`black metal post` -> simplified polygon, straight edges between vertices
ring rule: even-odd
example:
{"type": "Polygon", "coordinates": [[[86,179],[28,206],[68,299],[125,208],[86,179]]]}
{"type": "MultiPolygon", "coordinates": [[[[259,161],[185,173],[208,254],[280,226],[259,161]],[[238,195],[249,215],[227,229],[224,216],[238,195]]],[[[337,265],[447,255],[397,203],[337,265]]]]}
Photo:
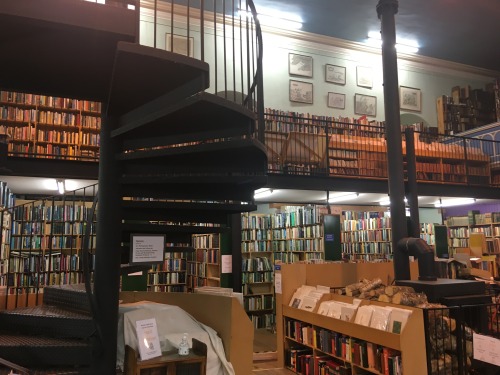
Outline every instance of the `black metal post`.
{"type": "Polygon", "coordinates": [[[399,105],[399,91],[396,48],[395,15],[398,10],[398,0],[380,0],[376,9],[381,22],[383,75],[384,81],[384,103],[386,123],[388,172],[391,217],[392,227],[392,247],[394,255],[395,280],[410,280],[410,270],[408,257],[396,251],[398,241],[407,236],[404,197],[404,176],[399,105]]]}
{"type": "Polygon", "coordinates": [[[118,148],[117,141],[111,138],[111,130],[115,127],[117,118],[103,117],[100,138],[99,187],[98,196],[96,252],[95,259],[94,282],[94,291],[97,308],[96,322],[100,327],[102,335],[102,353],[96,357],[93,363],[93,369],[95,374],[111,374],[116,372],[116,357],[119,291],[121,251],[121,195],[118,163],[115,158],[118,148]]]}
{"type": "Polygon", "coordinates": [[[231,230],[232,266],[232,287],[234,292],[242,292],[242,261],[241,244],[242,238],[241,234],[242,230],[241,219],[241,214],[230,214],[229,218],[231,230]]]}
{"type": "Polygon", "coordinates": [[[410,221],[411,223],[409,236],[412,237],[419,238],[421,233],[419,215],[418,202],[417,179],[416,165],[415,144],[414,138],[415,132],[413,128],[409,127],[405,128],[406,150],[407,181],[406,197],[407,197],[410,209],[410,221]]]}

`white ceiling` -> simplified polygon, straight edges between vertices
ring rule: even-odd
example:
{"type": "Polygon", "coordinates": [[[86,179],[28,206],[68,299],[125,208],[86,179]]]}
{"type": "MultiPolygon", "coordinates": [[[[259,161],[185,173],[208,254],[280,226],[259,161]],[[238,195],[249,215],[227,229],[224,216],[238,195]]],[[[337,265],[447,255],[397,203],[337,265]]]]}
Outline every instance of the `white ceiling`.
{"type": "MultiPolygon", "coordinates": [[[[45,196],[49,197],[58,194],[57,187],[55,184],[55,180],[50,178],[27,177],[15,176],[6,176],[0,176],[0,181],[5,181],[13,194],[18,195],[23,195],[27,194],[30,195],[45,196]]],[[[66,179],[65,182],[67,191],[71,191],[88,187],[92,185],[97,184],[97,180],[66,179]]],[[[91,195],[90,190],[88,190],[86,195],[91,195]]]]}

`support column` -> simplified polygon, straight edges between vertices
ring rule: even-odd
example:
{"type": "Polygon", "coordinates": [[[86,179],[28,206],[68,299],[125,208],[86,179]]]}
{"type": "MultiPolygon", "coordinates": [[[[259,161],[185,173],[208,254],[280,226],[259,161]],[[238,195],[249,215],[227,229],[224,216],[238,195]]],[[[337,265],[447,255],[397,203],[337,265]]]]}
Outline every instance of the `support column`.
{"type": "Polygon", "coordinates": [[[96,357],[93,363],[93,369],[96,374],[111,374],[116,372],[116,358],[118,310],[121,252],[121,195],[118,163],[115,158],[118,148],[117,141],[111,138],[111,131],[116,125],[116,118],[103,117],[100,138],[99,182],[97,218],[97,235],[94,278],[94,291],[97,308],[97,321],[102,333],[102,353],[96,357]]]}
{"type": "Polygon", "coordinates": [[[398,0],[379,0],[377,7],[377,13],[381,23],[383,76],[384,82],[384,104],[386,124],[388,171],[388,175],[392,232],[392,246],[394,257],[395,280],[405,280],[410,279],[410,271],[408,255],[396,251],[398,241],[407,236],[404,197],[404,176],[401,132],[400,125],[399,90],[396,45],[395,16],[398,10],[398,0]]]}
{"type": "Polygon", "coordinates": [[[420,223],[418,205],[417,175],[416,168],[416,164],[415,143],[414,139],[415,133],[414,129],[409,127],[405,129],[406,151],[407,175],[407,184],[406,195],[409,203],[410,211],[410,233],[407,234],[411,237],[420,238],[420,223]]]}

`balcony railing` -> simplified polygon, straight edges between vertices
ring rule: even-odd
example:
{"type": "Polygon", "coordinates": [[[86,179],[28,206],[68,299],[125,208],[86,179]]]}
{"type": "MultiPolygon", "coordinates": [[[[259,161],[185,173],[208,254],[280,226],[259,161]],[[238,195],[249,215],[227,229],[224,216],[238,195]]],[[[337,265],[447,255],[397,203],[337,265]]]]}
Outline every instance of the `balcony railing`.
{"type": "MultiPolygon", "coordinates": [[[[379,124],[369,123],[365,120],[357,121],[350,121],[314,116],[287,115],[268,110],[265,117],[265,144],[268,153],[269,173],[274,174],[303,175],[331,177],[360,177],[370,179],[387,179],[387,146],[385,128],[379,124]]],[[[414,131],[414,137],[417,181],[425,183],[435,183],[486,186],[500,186],[500,142],[484,139],[437,135],[423,131],[414,131]]],[[[406,159],[407,151],[403,128],[403,152],[406,159]]]]}

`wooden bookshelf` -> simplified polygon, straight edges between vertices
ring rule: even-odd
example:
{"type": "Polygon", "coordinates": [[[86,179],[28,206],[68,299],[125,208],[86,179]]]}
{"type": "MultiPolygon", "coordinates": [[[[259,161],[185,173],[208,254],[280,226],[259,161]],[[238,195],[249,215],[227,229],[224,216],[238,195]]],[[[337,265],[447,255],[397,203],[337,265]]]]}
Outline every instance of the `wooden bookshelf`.
{"type": "MultiPolygon", "coordinates": [[[[47,285],[59,285],[83,282],[83,267],[81,250],[83,246],[83,239],[87,225],[86,221],[91,212],[92,202],[76,201],[40,200],[22,204],[23,202],[12,209],[12,217],[8,281],[9,294],[39,293],[47,285]]],[[[90,249],[95,248],[95,228],[91,229],[90,249]]],[[[93,269],[94,259],[92,254],[90,260],[90,268],[93,269]]]]}
{"type": "Polygon", "coordinates": [[[275,261],[290,263],[301,261],[311,261],[324,259],[323,230],[317,206],[288,206],[280,207],[280,212],[272,214],[254,214],[248,213],[242,214],[242,241],[241,245],[242,259],[242,289],[244,296],[244,305],[256,328],[268,328],[274,326],[274,292],[273,283],[274,279],[273,268],[275,261]]]}
{"type": "MultiPolygon", "coordinates": [[[[371,278],[376,276],[388,281],[388,286],[393,278],[392,263],[359,264],[282,264],[279,271],[281,282],[281,293],[277,293],[277,323],[278,365],[285,368],[287,364],[286,356],[292,348],[305,348],[315,357],[326,357],[349,365],[348,374],[378,374],[383,373],[371,368],[367,368],[358,363],[351,358],[345,358],[325,350],[317,340],[315,344],[304,344],[302,340],[287,335],[287,329],[290,321],[299,322],[305,326],[310,326],[314,332],[325,331],[344,336],[347,340],[357,340],[392,349],[400,355],[405,375],[422,374],[427,372],[427,365],[423,313],[421,309],[399,306],[413,311],[401,335],[357,324],[352,321],[344,321],[288,306],[290,300],[296,289],[303,285],[323,285],[333,287],[345,286],[362,278],[371,278]]],[[[332,294],[324,296],[327,299],[340,299],[344,302],[350,302],[351,298],[332,294]]],[[[370,301],[363,301],[362,303],[386,306],[389,304],[370,301]]],[[[416,267],[411,267],[412,278],[416,278],[416,267]]]]}
{"type": "Polygon", "coordinates": [[[8,272],[10,249],[12,220],[11,209],[14,205],[14,197],[6,183],[0,180],[0,258],[0,287],[7,287],[8,272]]]}
{"type": "Polygon", "coordinates": [[[153,292],[186,292],[186,253],[182,252],[172,252],[166,251],[165,254],[163,263],[154,265],[152,267],[148,272],[147,278],[147,290],[153,292]]]}
{"type": "Polygon", "coordinates": [[[101,104],[97,102],[5,91],[0,91],[0,131],[8,135],[9,139],[8,153],[27,154],[31,157],[48,158],[80,159],[97,160],[99,153],[99,136],[101,124],[101,104]]]}
{"type": "Polygon", "coordinates": [[[221,287],[221,269],[220,265],[221,253],[220,249],[221,243],[220,238],[220,234],[201,234],[197,235],[192,235],[192,244],[195,250],[188,258],[187,265],[187,283],[188,291],[192,291],[197,287],[208,286],[217,287],[221,287]]]}
{"type": "Polygon", "coordinates": [[[342,236],[342,254],[345,259],[358,260],[373,260],[379,258],[392,259],[392,236],[391,219],[388,212],[384,210],[378,211],[343,211],[343,217],[341,234],[342,236]]]}

